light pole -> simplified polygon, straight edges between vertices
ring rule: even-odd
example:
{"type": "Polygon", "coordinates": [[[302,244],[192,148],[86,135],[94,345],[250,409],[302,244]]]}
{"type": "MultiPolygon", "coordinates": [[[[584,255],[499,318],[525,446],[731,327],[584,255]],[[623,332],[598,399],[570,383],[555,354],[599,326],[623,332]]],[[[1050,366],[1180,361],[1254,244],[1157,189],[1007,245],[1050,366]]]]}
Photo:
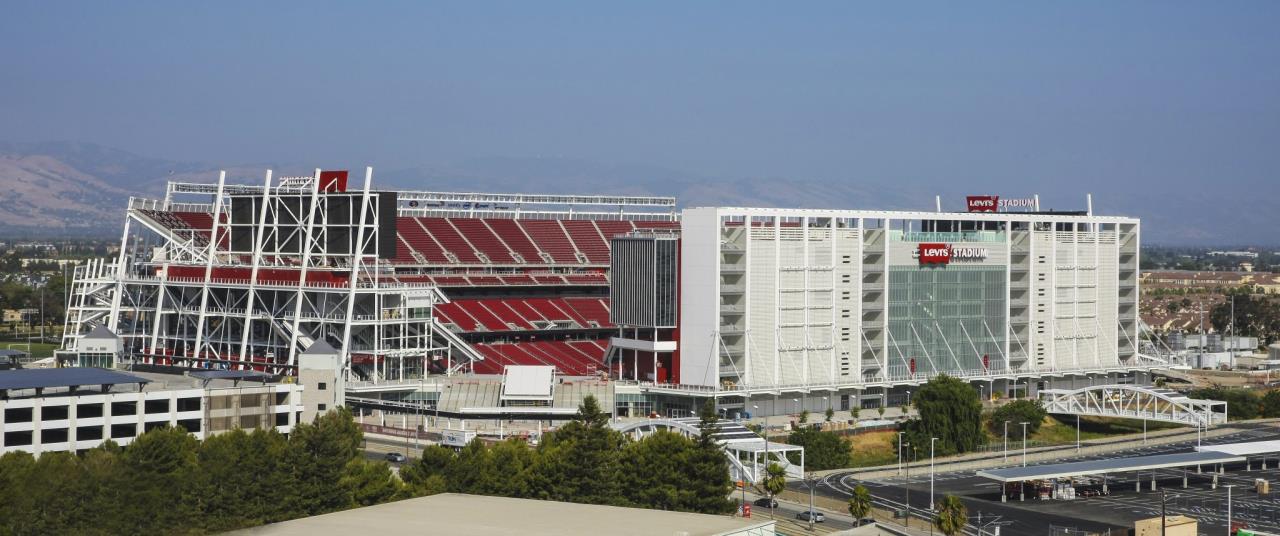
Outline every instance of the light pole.
{"type": "Polygon", "coordinates": [[[1232,488],[1236,485],[1231,484],[1229,485],[1224,485],[1227,489],[1227,526],[1228,536],[1231,536],[1232,532],[1231,528],[1232,522],[1232,488]]]}
{"type": "Polygon", "coordinates": [[[907,443],[903,446],[908,447],[906,452],[907,458],[905,467],[904,498],[905,513],[903,519],[904,526],[909,526],[910,513],[910,496],[909,465],[911,452],[909,448],[911,443],[907,443]]]}
{"type": "Polygon", "coordinates": [[[814,505],[814,488],[816,487],[817,481],[813,476],[811,472],[808,478],[806,479],[809,485],[810,495],[810,502],[809,504],[810,508],[807,516],[808,522],[808,530],[812,532],[813,528],[815,514],[814,505]]]}
{"type": "Polygon", "coordinates": [[[1021,422],[1023,430],[1022,451],[1022,467],[1026,467],[1027,455],[1027,428],[1028,422],[1021,422]]]}
{"type": "Polygon", "coordinates": [[[898,432],[898,453],[899,475],[903,474],[903,444],[904,432],[898,432]]]}
{"type": "Polygon", "coordinates": [[[931,457],[930,462],[930,501],[929,506],[930,510],[934,509],[935,501],[934,489],[935,471],[935,442],[939,439],[935,437],[931,437],[930,442],[930,453],[931,457]]]}
{"type": "Polygon", "coordinates": [[[1004,420],[1003,443],[1003,448],[1004,452],[1003,457],[1003,463],[1007,465],[1008,445],[1008,441],[1007,437],[1008,433],[1008,428],[1009,420],[1004,420]]]}
{"type": "MultiPolygon", "coordinates": [[[[1077,419],[1076,441],[1077,453],[1079,456],[1081,449],[1081,440],[1080,419],[1080,415],[1077,414],[1077,419]]],[[[1144,422],[1144,444],[1145,442],[1145,420],[1144,422]]]]}

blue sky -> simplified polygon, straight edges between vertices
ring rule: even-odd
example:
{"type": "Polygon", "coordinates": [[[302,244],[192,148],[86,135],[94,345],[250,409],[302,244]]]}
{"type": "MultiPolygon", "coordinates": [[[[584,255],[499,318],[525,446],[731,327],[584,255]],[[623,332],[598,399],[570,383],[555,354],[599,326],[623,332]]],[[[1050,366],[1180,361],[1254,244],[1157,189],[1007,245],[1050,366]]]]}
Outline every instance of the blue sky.
{"type": "Polygon", "coordinates": [[[992,189],[1042,182],[1096,191],[1120,183],[1152,188],[1245,187],[1276,193],[1280,156],[1280,2],[805,2],[634,2],[283,3],[279,2],[5,2],[0,27],[0,141],[74,140],[95,142],[155,157],[223,163],[336,161],[396,168],[490,156],[547,156],[663,166],[714,177],[781,176],[823,181],[888,180],[965,183],[992,189]]]}

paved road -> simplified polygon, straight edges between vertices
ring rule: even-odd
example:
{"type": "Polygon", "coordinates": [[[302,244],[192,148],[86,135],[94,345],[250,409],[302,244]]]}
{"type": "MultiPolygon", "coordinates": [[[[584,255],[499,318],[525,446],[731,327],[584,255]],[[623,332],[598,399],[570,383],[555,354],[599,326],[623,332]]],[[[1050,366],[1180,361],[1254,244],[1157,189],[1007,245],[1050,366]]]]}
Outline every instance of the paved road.
{"type": "MultiPolygon", "coordinates": [[[[1051,525],[1093,532],[1130,529],[1134,520],[1160,515],[1160,494],[1149,491],[1152,473],[1143,473],[1143,492],[1135,492],[1133,475],[1110,479],[1111,495],[1070,501],[1012,500],[1001,504],[999,485],[969,472],[937,473],[934,478],[935,497],[951,494],[961,497],[972,515],[982,512],[984,516],[999,515],[1007,524],[1001,529],[1004,536],[1043,535],[1051,525]]],[[[1167,491],[1167,512],[1188,515],[1199,519],[1201,534],[1222,534],[1226,526],[1226,488],[1211,489],[1212,478],[1208,471],[1199,475],[1192,471],[1188,474],[1189,488],[1181,489],[1183,474],[1182,470],[1163,470],[1156,475],[1158,488],[1167,491]]],[[[1262,530],[1280,531],[1280,496],[1259,496],[1252,491],[1254,478],[1265,478],[1280,485],[1280,460],[1272,458],[1265,472],[1259,469],[1256,461],[1248,472],[1244,465],[1227,467],[1227,472],[1219,477],[1220,484],[1236,484],[1233,494],[1233,519],[1262,530]]],[[[849,472],[828,475],[821,482],[817,492],[843,501],[859,483],[867,486],[880,501],[904,502],[909,492],[912,508],[928,508],[931,481],[926,469],[907,478],[894,477],[861,481],[849,472]]],[[[1273,425],[1244,424],[1232,425],[1236,433],[1208,440],[1205,444],[1215,444],[1280,439],[1280,429],[1273,425]]],[[[1193,451],[1195,441],[1155,447],[1136,446],[1121,452],[1102,456],[1064,457],[1057,462],[1193,451]]],[[[804,490],[803,484],[793,483],[791,490],[804,490]]]]}

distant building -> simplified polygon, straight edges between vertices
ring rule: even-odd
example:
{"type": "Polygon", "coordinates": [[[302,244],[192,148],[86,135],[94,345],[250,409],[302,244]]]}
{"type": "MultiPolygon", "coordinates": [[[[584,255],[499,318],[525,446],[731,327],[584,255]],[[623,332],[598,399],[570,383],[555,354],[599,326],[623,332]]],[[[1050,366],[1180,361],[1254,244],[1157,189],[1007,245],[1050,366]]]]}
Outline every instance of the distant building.
{"type": "Polygon", "coordinates": [[[303,385],[292,383],[269,383],[270,376],[250,371],[195,371],[186,376],[168,374],[130,373],[87,367],[0,371],[0,454],[12,451],[24,451],[36,454],[58,451],[74,452],[99,446],[108,439],[125,446],[150,429],[165,426],[182,427],[199,439],[238,428],[249,429],[272,428],[287,434],[300,421],[303,385]]]}

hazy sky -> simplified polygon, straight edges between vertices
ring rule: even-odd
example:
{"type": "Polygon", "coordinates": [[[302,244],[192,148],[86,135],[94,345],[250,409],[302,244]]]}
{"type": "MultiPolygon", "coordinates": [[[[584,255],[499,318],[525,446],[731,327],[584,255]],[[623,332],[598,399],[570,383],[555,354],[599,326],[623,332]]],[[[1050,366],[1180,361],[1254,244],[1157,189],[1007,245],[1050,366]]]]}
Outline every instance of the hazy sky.
{"type": "Polygon", "coordinates": [[[1275,186],[1280,151],[1280,2],[903,2],[443,3],[7,2],[0,9],[0,139],[14,141],[75,140],[96,142],[149,156],[220,163],[337,161],[395,167],[454,161],[479,156],[559,156],[607,162],[655,164],[712,176],[780,176],[843,181],[867,177],[988,183],[1078,180],[1083,187],[1123,180],[1158,186],[1227,185],[1275,186]]]}

